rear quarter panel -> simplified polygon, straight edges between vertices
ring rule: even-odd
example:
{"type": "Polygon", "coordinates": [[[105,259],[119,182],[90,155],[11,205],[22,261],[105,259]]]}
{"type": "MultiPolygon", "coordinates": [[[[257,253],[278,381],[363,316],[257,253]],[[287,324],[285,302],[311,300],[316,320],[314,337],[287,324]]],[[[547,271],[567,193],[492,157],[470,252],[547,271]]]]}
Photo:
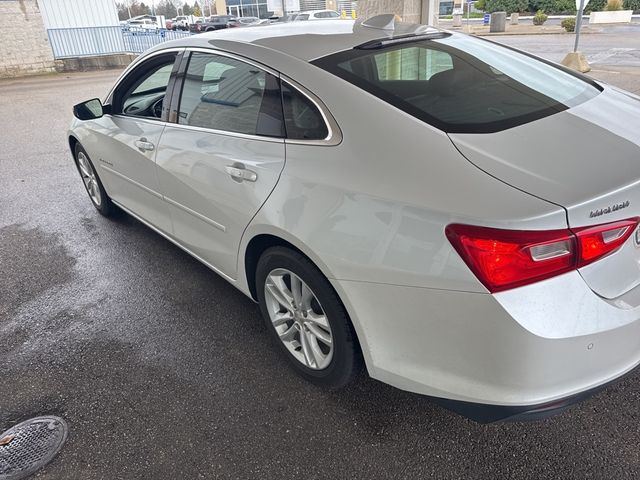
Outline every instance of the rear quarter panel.
{"type": "Polygon", "coordinates": [[[446,135],[310,64],[290,65],[287,74],[321,98],[341,128],[343,139],[338,146],[325,146],[286,144],[286,166],[274,191],[248,228],[243,244],[266,228],[282,230],[321,260],[329,278],[481,292],[486,292],[450,245],[444,234],[445,225],[455,222],[519,229],[549,229],[566,227],[565,213],[561,208],[517,190],[479,170],[460,155],[446,135]]]}

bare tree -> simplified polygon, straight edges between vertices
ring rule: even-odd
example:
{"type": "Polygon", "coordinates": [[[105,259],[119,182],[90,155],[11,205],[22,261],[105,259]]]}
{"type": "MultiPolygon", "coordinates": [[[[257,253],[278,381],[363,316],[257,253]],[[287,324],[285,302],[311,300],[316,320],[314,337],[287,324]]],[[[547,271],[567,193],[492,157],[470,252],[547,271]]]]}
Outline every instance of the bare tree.
{"type": "Polygon", "coordinates": [[[175,18],[177,15],[177,9],[175,5],[169,0],[160,0],[155,10],[157,15],[163,15],[167,18],[175,18]]]}

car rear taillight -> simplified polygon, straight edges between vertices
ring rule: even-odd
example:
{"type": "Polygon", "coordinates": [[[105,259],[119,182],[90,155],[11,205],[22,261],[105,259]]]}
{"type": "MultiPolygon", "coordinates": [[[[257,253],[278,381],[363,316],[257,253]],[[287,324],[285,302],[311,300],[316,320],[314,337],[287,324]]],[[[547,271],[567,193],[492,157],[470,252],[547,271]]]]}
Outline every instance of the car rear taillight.
{"type": "Polygon", "coordinates": [[[631,219],[587,228],[543,231],[525,231],[507,230],[458,224],[453,224],[446,227],[445,233],[452,245],[472,271],[490,292],[497,292],[533,283],[582,267],[616,251],[629,237],[637,226],[640,218],[631,219]]]}
{"type": "Polygon", "coordinates": [[[573,230],[579,241],[579,249],[578,268],[600,259],[618,249],[631,235],[634,231],[640,219],[635,218],[592,227],[581,228],[573,230]]]}

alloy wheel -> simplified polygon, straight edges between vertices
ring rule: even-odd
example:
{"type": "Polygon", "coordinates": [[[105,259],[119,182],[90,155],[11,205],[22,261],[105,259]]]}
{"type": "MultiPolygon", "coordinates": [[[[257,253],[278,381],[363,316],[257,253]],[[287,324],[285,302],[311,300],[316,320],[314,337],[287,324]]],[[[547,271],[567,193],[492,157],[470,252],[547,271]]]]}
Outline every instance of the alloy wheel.
{"type": "Polygon", "coordinates": [[[82,151],[78,153],[78,166],[87,191],[91,199],[96,206],[100,207],[102,203],[102,198],[95,171],[94,170],[86,155],[82,151]]]}
{"type": "Polygon", "coordinates": [[[322,370],[328,366],[333,356],[333,337],[328,319],[320,303],[311,289],[300,277],[288,270],[280,268],[271,271],[268,275],[265,282],[265,300],[270,319],[280,340],[295,359],[307,367],[314,370],[322,370]]]}

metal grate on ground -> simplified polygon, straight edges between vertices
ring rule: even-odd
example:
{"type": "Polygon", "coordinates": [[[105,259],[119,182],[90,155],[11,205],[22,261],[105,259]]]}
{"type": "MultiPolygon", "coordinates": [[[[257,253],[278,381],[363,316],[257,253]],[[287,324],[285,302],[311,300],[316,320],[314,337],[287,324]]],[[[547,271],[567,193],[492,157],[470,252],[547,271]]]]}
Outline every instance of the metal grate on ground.
{"type": "Polygon", "coordinates": [[[57,417],[46,416],[34,418],[18,424],[0,435],[0,480],[17,480],[25,478],[38,470],[51,461],[60,450],[66,441],[68,429],[65,421],[57,417]]]}

